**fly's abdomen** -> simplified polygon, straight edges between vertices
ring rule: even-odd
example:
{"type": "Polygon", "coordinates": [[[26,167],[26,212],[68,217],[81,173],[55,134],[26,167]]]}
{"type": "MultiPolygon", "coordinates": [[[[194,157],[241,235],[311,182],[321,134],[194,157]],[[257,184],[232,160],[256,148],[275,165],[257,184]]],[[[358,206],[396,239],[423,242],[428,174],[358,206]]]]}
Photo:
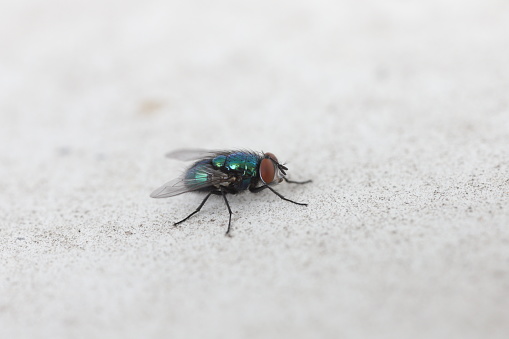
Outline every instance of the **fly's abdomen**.
{"type": "Polygon", "coordinates": [[[208,169],[210,165],[210,160],[203,160],[194,164],[192,167],[188,169],[185,175],[186,182],[186,186],[189,186],[188,183],[193,183],[193,185],[204,183],[210,180],[210,172],[208,169]]]}

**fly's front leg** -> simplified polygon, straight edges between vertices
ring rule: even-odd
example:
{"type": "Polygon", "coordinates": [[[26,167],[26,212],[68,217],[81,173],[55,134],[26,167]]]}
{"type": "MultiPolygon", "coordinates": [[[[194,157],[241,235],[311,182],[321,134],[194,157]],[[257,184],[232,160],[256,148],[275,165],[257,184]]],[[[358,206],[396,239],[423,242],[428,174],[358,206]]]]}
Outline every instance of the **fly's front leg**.
{"type": "Polygon", "coordinates": [[[302,181],[294,181],[290,180],[285,177],[282,178],[288,183],[295,184],[306,184],[312,182],[312,180],[302,181]]]}
{"type": "Polygon", "coordinates": [[[292,200],[286,198],[282,195],[269,186],[268,185],[264,185],[259,187],[253,188],[249,188],[250,192],[255,193],[261,192],[262,190],[267,189],[271,190],[271,191],[283,200],[293,203],[298,205],[307,206],[307,203],[302,203],[296,202],[292,200]]]}

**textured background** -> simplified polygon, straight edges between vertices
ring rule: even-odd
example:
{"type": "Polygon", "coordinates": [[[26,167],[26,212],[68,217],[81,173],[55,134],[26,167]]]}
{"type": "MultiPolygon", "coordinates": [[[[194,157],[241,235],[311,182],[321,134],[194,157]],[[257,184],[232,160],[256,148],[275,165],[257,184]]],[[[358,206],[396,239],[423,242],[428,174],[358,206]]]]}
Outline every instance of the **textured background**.
{"type": "Polygon", "coordinates": [[[0,337],[192,337],[243,338],[294,337],[508,338],[509,332],[509,10],[508,1],[254,1],[34,1],[0,1],[0,337]],[[202,198],[194,193],[165,200],[149,199],[150,191],[180,173],[185,164],[163,158],[164,152],[183,147],[229,148],[240,147],[271,151],[288,164],[291,179],[314,179],[314,184],[303,186],[279,185],[278,191],[290,198],[310,203],[307,209],[287,203],[268,192],[230,197],[234,213],[232,239],[225,237],[227,212],[222,200],[214,196],[198,215],[177,229],[171,224],[194,210],[202,198]]]}

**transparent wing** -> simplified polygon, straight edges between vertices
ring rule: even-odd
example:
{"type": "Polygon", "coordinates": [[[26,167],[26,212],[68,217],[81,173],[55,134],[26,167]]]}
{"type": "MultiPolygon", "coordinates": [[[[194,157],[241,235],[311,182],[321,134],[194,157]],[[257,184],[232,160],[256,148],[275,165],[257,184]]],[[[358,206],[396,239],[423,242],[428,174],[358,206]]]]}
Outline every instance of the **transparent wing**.
{"type": "Polygon", "coordinates": [[[166,153],[166,157],[170,158],[184,161],[188,161],[204,159],[210,159],[215,157],[219,155],[228,155],[237,152],[241,152],[258,155],[261,155],[262,153],[251,151],[253,150],[241,149],[220,150],[192,149],[179,149],[166,153]]]}
{"type": "Polygon", "coordinates": [[[189,179],[185,177],[185,174],[173,180],[168,182],[152,192],[149,197],[156,198],[166,198],[212,186],[222,184],[220,183],[228,182],[232,179],[228,175],[220,171],[214,170],[213,168],[206,166],[208,167],[200,167],[200,179],[193,178],[189,179]]]}
{"type": "Polygon", "coordinates": [[[166,157],[179,160],[185,161],[198,160],[198,159],[211,158],[215,156],[223,153],[224,152],[214,150],[194,149],[181,149],[166,153],[166,157]]]}

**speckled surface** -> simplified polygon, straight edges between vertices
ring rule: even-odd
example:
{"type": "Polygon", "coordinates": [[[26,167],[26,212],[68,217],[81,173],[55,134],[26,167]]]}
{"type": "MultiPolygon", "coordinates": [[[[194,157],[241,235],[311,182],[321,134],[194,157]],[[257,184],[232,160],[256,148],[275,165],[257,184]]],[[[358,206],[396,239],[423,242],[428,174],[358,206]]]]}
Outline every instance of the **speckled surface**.
{"type": "Polygon", "coordinates": [[[505,1],[431,1],[416,3],[365,1],[255,2],[84,1],[7,1],[0,4],[0,338],[170,337],[175,338],[341,338],[507,338],[509,334],[509,71],[509,7],[505,1]],[[147,197],[154,188],[178,175],[186,164],[163,158],[166,152],[183,147],[238,148],[271,151],[288,164],[290,178],[315,180],[307,186],[280,185],[277,190],[289,198],[310,203],[307,209],[284,202],[269,192],[230,197],[233,215],[232,239],[224,237],[228,215],[221,197],[212,197],[200,213],[177,229],[171,225],[192,211],[202,200],[196,193],[158,201],[147,197]]]}

